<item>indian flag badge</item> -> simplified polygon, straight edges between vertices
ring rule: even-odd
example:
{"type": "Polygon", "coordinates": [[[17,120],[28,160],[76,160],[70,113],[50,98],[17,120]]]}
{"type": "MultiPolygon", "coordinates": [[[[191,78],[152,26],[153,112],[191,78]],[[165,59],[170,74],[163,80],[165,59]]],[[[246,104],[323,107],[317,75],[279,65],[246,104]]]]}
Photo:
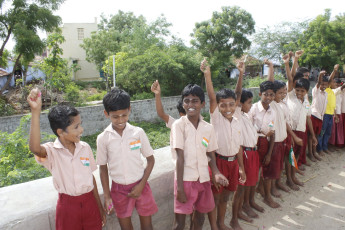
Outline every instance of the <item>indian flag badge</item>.
{"type": "Polygon", "coordinates": [[[89,158],[85,157],[80,157],[80,159],[83,165],[85,166],[89,166],[90,164],[89,158]]]}
{"type": "Polygon", "coordinates": [[[204,137],[203,136],[202,144],[206,147],[208,147],[209,141],[204,137]]]}
{"type": "Polygon", "coordinates": [[[130,143],[130,148],[131,150],[135,150],[141,148],[141,144],[140,140],[135,141],[131,142],[130,143]]]}
{"type": "Polygon", "coordinates": [[[294,167],[297,169],[298,169],[297,161],[296,160],[293,150],[292,146],[289,152],[289,163],[294,167]]]}
{"type": "Polygon", "coordinates": [[[274,126],[274,121],[271,121],[268,126],[271,128],[275,127],[274,126]]]}

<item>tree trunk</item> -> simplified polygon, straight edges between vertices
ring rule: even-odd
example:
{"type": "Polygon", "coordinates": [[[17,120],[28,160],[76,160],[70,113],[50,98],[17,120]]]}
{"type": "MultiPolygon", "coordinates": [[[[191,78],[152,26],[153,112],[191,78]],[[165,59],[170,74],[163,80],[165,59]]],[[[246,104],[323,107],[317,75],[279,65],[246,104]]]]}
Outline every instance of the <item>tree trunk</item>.
{"type": "Polygon", "coordinates": [[[1,89],[0,91],[0,95],[2,95],[3,91],[7,90],[6,89],[9,85],[12,79],[17,66],[19,62],[20,57],[21,59],[22,54],[18,54],[20,55],[18,56],[14,65],[13,68],[11,75],[7,78],[7,80],[5,84],[1,89]]]}
{"type": "Polygon", "coordinates": [[[3,55],[3,51],[4,53],[5,46],[7,43],[9,39],[12,32],[12,31],[11,27],[9,30],[8,28],[8,33],[5,40],[4,41],[0,49],[0,57],[4,56],[3,55]]]}

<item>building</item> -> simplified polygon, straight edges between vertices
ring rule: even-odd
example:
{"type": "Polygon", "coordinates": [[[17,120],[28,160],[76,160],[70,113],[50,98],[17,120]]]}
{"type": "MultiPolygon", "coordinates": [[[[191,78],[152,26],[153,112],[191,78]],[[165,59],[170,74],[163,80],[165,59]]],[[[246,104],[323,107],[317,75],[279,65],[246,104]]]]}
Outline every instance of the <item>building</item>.
{"type": "Polygon", "coordinates": [[[85,81],[98,80],[100,79],[100,73],[95,64],[90,62],[86,61],[86,53],[84,49],[79,46],[83,43],[83,39],[91,37],[91,33],[97,31],[97,21],[96,17],[94,23],[64,23],[62,28],[62,34],[65,38],[65,42],[60,45],[63,50],[63,54],[61,57],[69,60],[71,65],[73,63],[77,64],[81,69],[74,73],[72,79],[77,80],[85,81]]]}

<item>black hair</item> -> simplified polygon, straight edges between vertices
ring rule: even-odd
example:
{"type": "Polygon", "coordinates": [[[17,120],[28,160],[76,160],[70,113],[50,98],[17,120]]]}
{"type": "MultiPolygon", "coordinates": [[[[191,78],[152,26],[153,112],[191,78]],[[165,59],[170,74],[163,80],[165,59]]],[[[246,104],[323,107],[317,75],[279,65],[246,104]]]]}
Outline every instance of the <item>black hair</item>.
{"type": "Polygon", "coordinates": [[[220,100],[223,99],[233,98],[236,102],[236,95],[232,90],[225,88],[224,88],[220,90],[216,93],[216,100],[218,104],[220,100]]]}
{"type": "Polygon", "coordinates": [[[183,89],[182,93],[182,97],[181,100],[183,100],[185,96],[191,95],[199,97],[199,98],[202,104],[205,100],[205,94],[203,90],[199,85],[195,84],[189,84],[183,89]]]}
{"type": "Polygon", "coordinates": [[[109,114],[109,112],[127,109],[130,107],[130,98],[129,94],[125,91],[121,89],[117,88],[114,88],[104,96],[103,100],[103,104],[106,112],[109,114]]]}
{"type": "Polygon", "coordinates": [[[242,92],[240,101],[242,104],[245,103],[248,99],[253,98],[253,94],[250,90],[244,89],[242,89],[242,92]]]}
{"type": "Polygon", "coordinates": [[[273,82],[274,86],[274,91],[275,93],[282,88],[284,88],[286,85],[286,83],[280,80],[276,80],[273,82]]]}
{"type": "Polygon", "coordinates": [[[66,128],[73,122],[75,116],[79,115],[79,111],[72,106],[66,105],[58,105],[52,108],[51,108],[48,114],[48,121],[49,119],[50,126],[54,134],[58,137],[57,129],[61,129],[66,132],[66,128]]]}
{"type": "Polygon", "coordinates": [[[301,72],[296,72],[295,76],[293,78],[293,82],[297,81],[299,79],[304,77],[303,73],[301,72]]]}
{"type": "Polygon", "coordinates": [[[304,67],[299,67],[297,71],[297,72],[301,72],[302,74],[310,72],[308,68],[304,67]]]}
{"type": "Polygon", "coordinates": [[[323,76],[322,78],[322,82],[329,82],[329,76],[323,76]]]}
{"type": "Polygon", "coordinates": [[[270,81],[265,81],[261,83],[260,86],[260,93],[262,93],[268,90],[273,90],[274,92],[274,83],[270,81]]]}
{"type": "Polygon", "coordinates": [[[183,107],[183,103],[181,98],[180,98],[177,103],[176,107],[179,113],[186,114],[186,112],[184,108],[183,107]]]}
{"type": "Polygon", "coordinates": [[[310,85],[310,84],[309,80],[308,80],[304,78],[301,78],[297,80],[295,86],[295,88],[303,88],[307,90],[305,91],[309,91],[310,85]]]}

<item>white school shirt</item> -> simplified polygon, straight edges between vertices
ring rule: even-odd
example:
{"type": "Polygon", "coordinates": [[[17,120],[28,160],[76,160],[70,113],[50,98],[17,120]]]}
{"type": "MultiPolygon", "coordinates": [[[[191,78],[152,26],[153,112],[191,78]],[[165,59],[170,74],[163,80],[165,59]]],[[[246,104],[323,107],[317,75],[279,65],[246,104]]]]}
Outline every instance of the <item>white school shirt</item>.
{"type": "Polygon", "coordinates": [[[289,92],[288,92],[287,96],[288,98],[287,102],[289,109],[290,114],[292,121],[292,130],[294,130],[304,132],[306,131],[306,124],[307,116],[311,116],[311,108],[310,104],[308,100],[304,99],[302,103],[297,97],[294,90],[293,90],[289,92]]]}

